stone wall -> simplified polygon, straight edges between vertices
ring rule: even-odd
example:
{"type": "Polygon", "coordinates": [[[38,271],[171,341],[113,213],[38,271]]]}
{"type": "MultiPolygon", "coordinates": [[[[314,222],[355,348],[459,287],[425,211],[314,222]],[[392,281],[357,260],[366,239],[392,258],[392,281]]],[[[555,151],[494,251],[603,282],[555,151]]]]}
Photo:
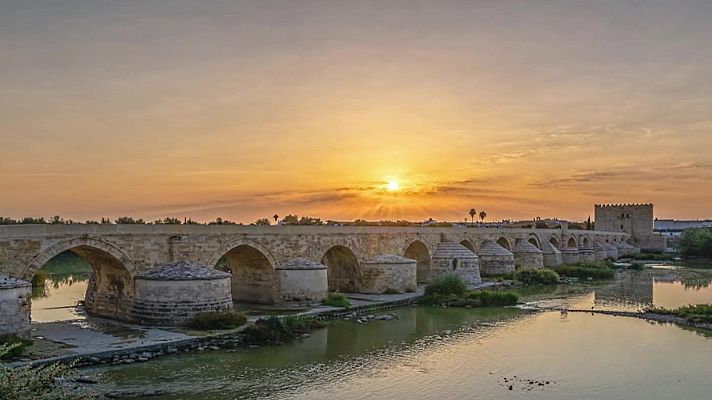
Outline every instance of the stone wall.
{"type": "Polygon", "coordinates": [[[481,278],[479,268],[479,261],[477,256],[459,243],[448,241],[443,241],[438,246],[433,256],[432,261],[431,280],[446,275],[452,274],[460,276],[467,282],[471,284],[476,284],[481,283],[481,278]]]}
{"type": "Polygon", "coordinates": [[[374,293],[379,294],[392,291],[398,293],[415,292],[417,284],[417,262],[414,260],[394,255],[380,255],[364,261],[360,265],[360,293],[374,293]]]}
{"type": "Polygon", "coordinates": [[[31,283],[14,278],[4,276],[0,276],[0,337],[4,335],[16,335],[26,337],[30,335],[30,307],[31,283]]]}
{"type": "Polygon", "coordinates": [[[513,251],[515,259],[515,264],[517,268],[526,269],[539,269],[543,268],[543,253],[536,246],[524,239],[518,239],[514,247],[513,251]]]}
{"type": "Polygon", "coordinates": [[[196,314],[201,313],[232,308],[232,298],[229,277],[219,279],[201,280],[183,280],[171,281],[143,279],[139,277],[135,282],[136,291],[134,308],[132,314],[134,322],[153,325],[182,325],[196,314]]]}
{"type": "Polygon", "coordinates": [[[616,232],[623,232],[628,234],[632,240],[644,249],[654,251],[661,251],[665,250],[666,244],[664,236],[654,234],[654,215],[653,204],[606,204],[604,205],[595,205],[595,225],[597,230],[616,232]]]}
{"type": "Polygon", "coordinates": [[[319,263],[300,258],[296,258],[276,268],[276,274],[279,285],[279,293],[280,301],[295,301],[320,302],[327,296],[328,290],[328,286],[327,267],[319,263]]]}

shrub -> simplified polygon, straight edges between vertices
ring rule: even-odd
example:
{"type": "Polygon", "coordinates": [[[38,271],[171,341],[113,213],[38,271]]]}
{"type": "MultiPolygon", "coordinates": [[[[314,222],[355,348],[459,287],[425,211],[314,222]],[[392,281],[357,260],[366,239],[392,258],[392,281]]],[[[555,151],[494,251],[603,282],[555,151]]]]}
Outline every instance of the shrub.
{"type": "Polygon", "coordinates": [[[626,257],[636,260],[662,261],[666,261],[673,260],[674,257],[668,254],[662,253],[642,253],[635,253],[626,257]]]}
{"type": "Polygon", "coordinates": [[[434,279],[425,287],[425,295],[451,295],[462,296],[468,289],[468,285],[462,277],[452,274],[447,274],[434,279]]]}
{"type": "Polygon", "coordinates": [[[689,321],[699,323],[712,323],[712,305],[700,304],[696,305],[689,305],[675,309],[657,308],[651,308],[646,311],[658,314],[673,315],[685,318],[689,321]]]}
{"type": "Polygon", "coordinates": [[[678,246],[682,254],[686,256],[691,256],[712,258],[712,229],[706,228],[696,228],[694,229],[688,229],[683,232],[678,242],[678,246]]]}
{"type": "Polygon", "coordinates": [[[258,320],[255,324],[244,329],[240,334],[245,344],[280,344],[286,342],[315,329],[322,328],[324,324],[310,316],[292,316],[282,317],[272,316],[265,319],[258,320]]]}
{"type": "Polygon", "coordinates": [[[520,269],[514,274],[513,278],[525,284],[549,284],[558,283],[560,278],[556,271],[551,269],[545,268],[543,269],[520,269]]]}
{"type": "MultiPolygon", "coordinates": [[[[0,397],[4,400],[27,400],[32,399],[55,400],[73,400],[94,398],[84,392],[80,385],[70,384],[68,380],[74,377],[76,373],[71,369],[71,365],[54,364],[37,367],[24,366],[15,368],[8,368],[0,363],[0,397]]],[[[0,358],[4,358],[18,347],[20,343],[0,345],[0,358]]]]}
{"type": "Polygon", "coordinates": [[[645,264],[640,262],[633,262],[628,268],[632,270],[642,270],[645,268],[645,264]]]}
{"type": "Polygon", "coordinates": [[[351,306],[350,301],[343,295],[339,293],[329,293],[323,301],[324,304],[328,306],[346,308],[351,306]]]}
{"type": "Polygon", "coordinates": [[[231,310],[222,310],[197,314],[190,319],[186,324],[187,327],[199,330],[232,329],[243,325],[248,321],[244,314],[231,310]]]}
{"type": "Polygon", "coordinates": [[[24,352],[26,348],[32,344],[32,340],[23,338],[13,335],[6,335],[0,337],[0,346],[5,346],[5,352],[2,354],[0,354],[0,360],[7,359],[13,359],[21,356],[24,352]]]}

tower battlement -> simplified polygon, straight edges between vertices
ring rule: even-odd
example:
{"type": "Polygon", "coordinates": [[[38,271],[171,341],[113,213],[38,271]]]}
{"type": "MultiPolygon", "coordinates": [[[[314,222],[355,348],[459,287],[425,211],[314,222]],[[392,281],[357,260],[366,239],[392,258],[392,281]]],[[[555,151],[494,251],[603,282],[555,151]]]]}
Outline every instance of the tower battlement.
{"type": "Polygon", "coordinates": [[[664,238],[653,234],[654,222],[654,209],[652,203],[634,203],[630,204],[622,203],[612,203],[608,204],[597,204],[594,206],[595,210],[595,225],[596,229],[618,232],[624,232],[629,234],[632,240],[645,249],[654,250],[664,250],[665,247],[664,238]]]}

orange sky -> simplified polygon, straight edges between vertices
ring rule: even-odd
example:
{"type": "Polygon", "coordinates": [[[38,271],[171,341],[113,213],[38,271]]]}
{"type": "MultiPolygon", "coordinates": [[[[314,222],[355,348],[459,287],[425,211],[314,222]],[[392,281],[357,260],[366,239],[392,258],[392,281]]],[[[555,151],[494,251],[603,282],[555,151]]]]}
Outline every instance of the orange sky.
{"type": "Polygon", "coordinates": [[[598,202],[654,202],[657,217],[712,218],[712,52],[711,3],[648,1],[633,2],[547,1],[538,2],[324,1],[213,1],[91,2],[61,0],[50,2],[5,1],[0,5],[0,151],[0,216],[55,215],[81,219],[128,215],[150,219],[171,216],[210,220],[218,216],[244,222],[292,213],[338,219],[417,219],[462,220],[470,208],[485,209],[489,219],[547,217],[586,219],[598,202]],[[399,180],[401,189],[395,193],[384,189],[389,180],[399,180]]]}

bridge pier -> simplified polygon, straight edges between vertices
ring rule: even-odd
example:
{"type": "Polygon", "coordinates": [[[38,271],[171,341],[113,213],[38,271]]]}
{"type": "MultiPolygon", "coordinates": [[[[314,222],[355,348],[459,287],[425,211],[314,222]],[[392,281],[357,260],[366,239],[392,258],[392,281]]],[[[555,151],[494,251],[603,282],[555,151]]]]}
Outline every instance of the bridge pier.
{"type": "Polygon", "coordinates": [[[542,251],[533,244],[526,240],[522,239],[517,239],[513,252],[517,268],[526,269],[540,269],[544,267],[544,259],[542,251]]]}

